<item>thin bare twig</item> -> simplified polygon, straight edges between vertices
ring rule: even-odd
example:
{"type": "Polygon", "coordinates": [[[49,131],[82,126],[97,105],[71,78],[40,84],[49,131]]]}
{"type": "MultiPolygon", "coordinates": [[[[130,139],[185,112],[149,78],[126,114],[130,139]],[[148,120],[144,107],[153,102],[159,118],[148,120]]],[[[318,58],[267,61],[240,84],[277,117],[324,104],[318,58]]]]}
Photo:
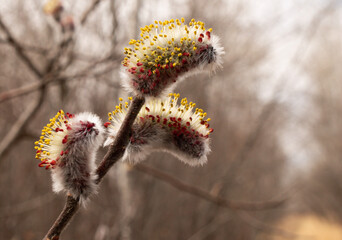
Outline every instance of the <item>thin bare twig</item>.
{"type": "Polygon", "coordinates": [[[76,73],[77,74],[62,76],[51,76],[43,81],[30,83],[20,87],[13,89],[0,93],[0,103],[4,102],[13,98],[25,95],[33,92],[37,90],[43,86],[45,86],[62,81],[72,80],[76,80],[83,77],[97,77],[103,74],[107,73],[115,68],[116,68],[116,64],[113,64],[107,68],[101,71],[95,73],[91,75],[88,75],[96,66],[109,60],[113,57],[110,55],[91,64],[76,73]]]}
{"type": "Polygon", "coordinates": [[[215,204],[221,207],[238,210],[258,211],[263,210],[275,208],[284,205],[286,199],[269,201],[257,202],[251,202],[233,201],[225,199],[219,196],[214,195],[197,187],[185,183],[172,176],[157,169],[151,167],[144,164],[140,163],[133,168],[156,178],[176,188],[181,191],[185,192],[215,204]]]}
{"type": "MultiPolygon", "coordinates": [[[[107,153],[99,165],[96,172],[98,177],[95,183],[99,184],[105,175],[108,171],[123,155],[127,146],[131,132],[131,128],[135,119],[139,112],[145,101],[146,98],[139,96],[134,97],[131,105],[128,110],[127,114],[113,143],[109,148],[107,153]]],[[[74,199],[70,196],[68,196],[66,201],[65,206],[61,213],[46,235],[43,239],[48,240],[58,239],[63,230],[68,223],[78,210],[79,204],[79,199],[74,199]]]]}
{"type": "MultiPolygon", "coordinates": [[[[27,124],[29,120],[37,111],[43,102],[45,95],[45,87],[40,87],[40,94],[37,100],[29,105],[14,124],[10,130],[3,139],[0,144],[0,160],[3,155],[8,148],[14,143],[19,134],[24,128],[27,124]]],[[[35,75],[39,79],[42,81],[45,75],[37,68],[33,62],[25,53],[21,45],[16,40],[13,36],[0,17],[0,26],[4,31],[11,46],[15,49],[18,56],[28,67],[35,75]]]]}
{"type": "Polygon", "coordinates": [[[0,26],[3,30],[5,33],[7,37],[7,40],[9,43],[15,50],[17,54],[21,59],[36,76],[36,77],[41,78],[43,77],[43,75],[40,71],[34,64],[30,58],[25,53],[23,48],[13,36],[0,17],[0,26]]]}
{"type": "Polygon", "coordinates": [[[30,104],[20,116],[0,143],[0,160],[2,157],[9,148],[15,141],[19,134],[24,128],[32,117],[38,110],[42,104],[45,96],[45,90],[43,87],[40,92],[39,98],[35,101],[30,104]]]}
{"type": "Polygon", "coordinates": [[[94,0],[90,7],[85,11],[80,20],[81,25],[85,25],[84,24],[87,20],[91,12],[94,11],[97,6],[100,2],[100,0],[94,0]]]}
{"type": "Polygon", "coordinates": [[[48,232],[44,239],[49,240],[58,240],[61,233],[66,226],[75,214],[79,208],[79,198],[75,199],[72,196],[68,195],[66,201],[66,203],[62,211],[53,225],[53,226],[48,232]]]}
{"type": "MultiPolygon", "coordinates": [[[[24,51],[29,52],[30,52],[41,55],[47,55],[51,50],[51,49],[34,45],[19,42],[20,45],[24,51]]],[[[94,56],[89,55],[79,52],[74,52],[73,55],[74,58],[80,61],[88,62],[92,62],[94,58],[94,56]]],[[[10,44],[8,40],[0,38],[0,44],[2,44],[6,45],[10,44]]]]}

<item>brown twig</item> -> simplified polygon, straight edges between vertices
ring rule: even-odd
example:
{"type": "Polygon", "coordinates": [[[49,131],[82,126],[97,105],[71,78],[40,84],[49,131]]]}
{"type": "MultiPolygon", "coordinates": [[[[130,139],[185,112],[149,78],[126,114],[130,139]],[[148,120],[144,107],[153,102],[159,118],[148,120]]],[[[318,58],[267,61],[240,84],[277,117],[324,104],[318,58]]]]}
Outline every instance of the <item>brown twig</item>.
{"type": "Polygon", "coordinates": [[[145,97],[137,96],[133,99],[132,103],[122,124],[113,143],[110,147],[109,150],[102,161],[99,165],[96,172],[98,177],[95,183],[99,183],[110,168],[114,163],[122,157],[125,151],[127,144],[128,144],[131,131],[131,126],[133,125],[134,121],[145,101],[145,97]]]}
{"type": "Polygon", "coordinates": [[[18,43],[9,30],[3,22],[0,16],[0,26],[6,34],[8,43],[14,48],[17,54],[28,67],[38,78],[42,78],[43,76],[43,75],[40,71],[34,64],[30,58],[28,57],[24,51],[23,47],[18,43]]]}
{"type": "MultiPolygon", "coordinates": [[[[95,183],[99,184],[104,176],[108,171],[123,155],[125,151],[127,145],[129,141],[129,137],[131,132],[131,128],[133,124],[135,119],[139,112],[145,101],[145,97],[137,96],[133,98],[132,103],[129,108],[127,114],[113,143],[109,148],[107,153],[99,165],[96,172],[98,177],[95,183]]],[[[67,201],[64,208],[59,216],[44,238],[44,240],[49,240],[58,239],[63,230],[68,223],[78,210],[79,203],[79,199],[74,199],[70,196],[68,196],[67,201]]]]}
{"type": "MultiPolygon", "coordinates": [[[[25,52],[29,52],[40,55],[46,56],[46,55],[52,50],[46,47],[42,47],[34,45],[28,44],[21,42],[19,42],[20,45],[25,52]]],[[[89,55],[79,52],[73,52],[73,57],[78,60],[84,62],[93,62],[94,56],[89,55]]],[[[0,37],[0,44],[8,45],[9,43],[9,41],[5,39],[1,39],[0,37]]]]}
{"type": "Polygon", "coordinates": [[[65,205],[61,213],[55,222],[52,227],[48,232],[44,239],[49,240],[58,240],[61,233],[66,226],[75,214],[77,211],[79,207],[79,198],[75,199],[71,196],[67,196],[66,204],[65,205]]]}
{"type": "Polygon", "coordinates": [[[219,196],[214,195],[210,193],[192,185],[187,184],[168,174],[157,169],[151,167],[141,163],[135,166],[134,169],[135,169],[149,175],[154,177],[176,188],[181,191],[185,192],[200,198],[215,204],[221,207],[228,208],[236,210],[240,210],[257,211],[275,208],[285,204],[285,199],[280,200],[276,200],[259,202],[251,202],[233,201],[225,199],[219,196]]]}
{"type": "Polygon", "coordinates": [[[42,104],[45,96],[45,88],[42,88],[40,92],[39,98],[34,102],[31,103],[20,116],[0,143],[0,160],[2,157],[9,148],[15,141],[19,134],[24,128],[32,117],[38,110],[42,104]]]}
{"type": "MultiPolygon", "coordinates": [[[[28,107],[21,115],[18,119],[14,124],[10,130],[2,140],[0,144],[0,159],[8,148],[14,143],[19,134],[23,129],[26,125],[29,120],[37,111],[43,102],[45,95],[45,86],[40,87],[40,94],[38,100],[30,105],[28,107]]],[[[0,26],[5,33],[9,43],[15,50],[18,56],[27,66],[35,75],[39,80],[43,81],[44,75],[35,65],[31,59],[27,56],[22,47],[18,42],[13,36],[0,17],[0,26]]]]}
{"type": "Polygon", "coordinates": [[[86,10],[80,20],[81,25],[83,25],[87,20],[91,12],[96,8],[100,1],[101,0],[94,0],[90,7],[86,10]]]}

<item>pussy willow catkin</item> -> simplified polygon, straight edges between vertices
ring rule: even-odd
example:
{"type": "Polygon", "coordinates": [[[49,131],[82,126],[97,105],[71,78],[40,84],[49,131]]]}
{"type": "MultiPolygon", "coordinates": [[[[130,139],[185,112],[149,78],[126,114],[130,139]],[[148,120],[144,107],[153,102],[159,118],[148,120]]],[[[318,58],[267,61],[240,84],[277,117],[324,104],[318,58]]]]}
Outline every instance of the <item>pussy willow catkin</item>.
{"type": "MultiPolygon", "coordinates": [[[[169,97],[159,98],[150,98],[141,109],[132,127],[132,134],[123,159],[125,161],[134,163],[146,159],[147,155],[154,151],[165,151],[170,153],[182,161],[192,166],[204,164],[207,160],[207,156],[210,151],[209,142],[209,134],[214,131],[209,124],[211,119],[206,117],[208,115],[201,109],[195,108],[196,104],[184,98],[178,104],[179,98],[179,94],[169,94],[169,97]]],[[[132,100],[132,97],[125,102],[120,98],[120,104],[116,106],[115,110],[109,113],[109,122],[104,124],[108,128],[109,136],[104,144],[107,145],[112,143],[127,113],[127,110],[132,100]]]]}
{"type": "Polygon", "coordinates": [[[136,40],[132,39],[129,43],[130,47],[125,48],[125,57],[123,63],[122,76],[124,86],[132,93],[155,97],[170,92],[175,82],[193,73],[204,70],[215,70],[221,63],[221,58],[224,53],[224,49],[220,46],[218,37],[212,34],[212,28],[206,29],[204,23],[200,21],[191,20],[187,26],[183,17],[181,19],[161,21],[155,21],[155,24],[151,24],[141,28],[141,39],[136,40]]]}
{"type": "Polygon", "coordinates": [[[42,130],[42,134],[39,140],[35,142],[36,158],[41,160],[39,166],[51,170],[52,176],[53,190],[56,192],[64,191],[71,195],[75,198],[80,197],[81,200],[85,200],[88,196],[96,191],[95,178],[95,156],[98,149],[103,141],[104,129],[98,116],[91,113],[86,112],[75,115],[63,112],[61,109],[42,130]]]}

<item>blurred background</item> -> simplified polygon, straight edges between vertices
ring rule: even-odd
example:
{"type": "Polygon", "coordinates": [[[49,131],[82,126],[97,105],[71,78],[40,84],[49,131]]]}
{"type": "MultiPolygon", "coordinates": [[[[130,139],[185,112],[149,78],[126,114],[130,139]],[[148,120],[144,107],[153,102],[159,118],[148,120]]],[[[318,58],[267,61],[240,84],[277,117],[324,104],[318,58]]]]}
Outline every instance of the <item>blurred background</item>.
{"type": "MultiPolygon", "coordinates": [[[[99,191],[85,209],[81,209],[62,235],[62,239],[93,239],[97,240],[120,239],[186,239],[190,240],[233,239],[281,240],[286,239],[342,239],[342,120],[342,8],[341,1],[305,0],[274,1],[232,0],[193,1],[171,0],[126,0],[60,0],[61,4],[44,6],[43,0],[0,0],[0,239],[20,240],[41,239],[59,214],[65,202],[65,196],[52,194],[49,171],[38,168],[38,162],[35,158],[34,142],[40,135],[41,129],[60,108],[71,113],[91,111],[106,119],[107,113],[115,107],[118,98],[127,96],[120,84],[119,71],[125,47],[130,39],[139,37],[140,27],[158,20],[184,17],[187,23],[192,18],[203,21],[220,37],[226,52],[222,69],[211,75],[204,73],[188,79],[177,86],[176,91],[205,110],[212,119],[212,151],[206,166],[193,168],[164,153],[153,153],[145,164],[172,177],[179,182],[199,188],[211,195],[237,202],[256,202],[281,201],[272,208],[248,211],[218,205],[171,186],[168,180],[157,178],[121,163],[117,163],[106,176],[99,191]]],[[[106,148],[99,152],[99,160],[105,154],[106,148]]]]}

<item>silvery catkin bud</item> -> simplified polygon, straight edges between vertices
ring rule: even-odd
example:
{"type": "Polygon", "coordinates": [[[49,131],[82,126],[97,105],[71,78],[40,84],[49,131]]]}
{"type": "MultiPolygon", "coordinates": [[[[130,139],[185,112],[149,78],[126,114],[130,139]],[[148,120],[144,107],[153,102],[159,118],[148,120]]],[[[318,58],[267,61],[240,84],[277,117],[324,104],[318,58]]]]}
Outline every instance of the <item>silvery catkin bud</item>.
{"type": "Polygon", "coordinates": [[[121,73],[124,85],[129,92],[146,96],[152,96],[156,97],[171,91],[174,86],[174,82],[199,71],[207,70],[212,71],[221,65],[221,58],[224,53],[223,47],[220,46],[218,37],[212,34],[212,29],[206,29],[203,22],[192,19],[188,25],[184,24],[184,18],[173,20],[173,19],[162,22],[155,21],[155,24],[148,25],[140,29],[141,31],[141,39],[137,40],[132,39],[129,43],[131,47],[125,49],[125,57],[123,63],[124,68],[121,73]]]}
{"type": "Polygon", "coordinates": [[[98,116],[91,113],[86,112],[74,115],[63,112],[61,109],[54,118],[50,119],[50,123],[42,129],[42,135],[39,140],[35,142],[36,158],[41,160],[40,167],[44,167],[51,170],[52,176],[53,190],[56,192],[64,191],[71,195],[75,198],[80,197],[81,202],[86,200],[89,195],[96,192],[95,175],[95,171],[96,167],[95,163],[96,153],[103,141],[104,137],[104,129],[101,121],[98,116]]]}
{"type": "MultiPolygon", "coordinates": [[[[203,165],[207,160],[207,156],[210,151],[209,142],[209,135],[213,130],[209,125],[210,118],[206,118],[206,113],[201,109],[195,107],[195,103],[188,102],[186,98],[182,99],[180,105],[177,104],[179,98],[179,94],[169,94],[169,97],[164,99],[150,98],[142,108],[132,127],[132,133],[130,140],[123,157],[123,161],[134,163],[145,159],[152,151],[165,151],[170,153],[182,161],[192,166],[199,165],[203,165]]],[[[109,113],[109,121],[104,125],[108,128],[109,136],[105,142],[105,146],[112,143],[127,113],[130,103],[128,102],[118,104],[115,111],[109,113]]],[[[119,100],[124,101],[121,97],[119,100]]]]}

